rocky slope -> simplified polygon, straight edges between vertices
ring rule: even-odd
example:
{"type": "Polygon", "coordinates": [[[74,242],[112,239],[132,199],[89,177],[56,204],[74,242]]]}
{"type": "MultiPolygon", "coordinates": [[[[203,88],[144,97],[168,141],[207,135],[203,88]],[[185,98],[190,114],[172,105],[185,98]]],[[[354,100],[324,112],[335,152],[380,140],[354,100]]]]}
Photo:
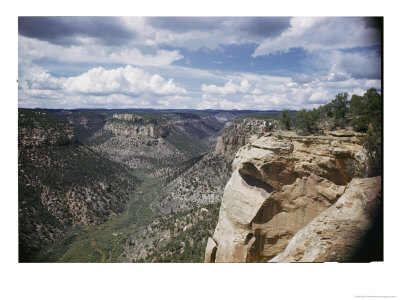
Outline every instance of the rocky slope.
{"type": "MultiPolygon", "coordinates": [[[[251,142],[239,150],[233,163],[233,173],[225,188],[218,221],[213,237],[208,240],[205,256],[205,262],[244,262],[267,261],[275,257],[284,251],[297,232],[306,226],[335,203],[344,193],[353,175],[347,171],[348,161],[357,161],[359,165],[365,164],[362,145],[354,132],[331,132],[322,136],[299,137],[292,133],[282,133],[264,136],[251,142]]],[[[375,190],[379,190],[379,186],[375,186],[375,190]]]]}
{"type": "Polygon", "coordinates": [[[218,131],[207,124],[198,116],[194,114],[185,113],[175,114],[170,113],[141,116],[133,113],[125,114],[117,113],[110,118],[101,130],[97,131],[89,140],[89,144],[92,149],[110,159],[124,164],[132,168],[141,168],[152,169],[167,165],[175,165],[179,162],[183,162],[199,155],[199,152],[207,152],[210,144],[207,139],[218,131]]]}
{"type": "Polygon", "coordinates": [[[200,208],[197,207],[193,209],[161,216],[144,229],[133,234],[126,241],[123,252],[118,261],[125,262],[202,262],[204,258],[204,251],[207,241],[207,236],[213,233],[218,215],[219,203],[213,203],[215,204],[205,205],[200,208]]]}
{"type": "Polygon", "coordinates": [[[27,110],[19,110],[18,143],[20,148],[30,148],[52,146],[59,146],[71,144],[75,144],[76,140],[72,128],[63,125],[49,118],[45,112],[34,112],[27,110]]]}
{"type": "Polygon", "coordinates": [[[74,129],[74,134],[79,142],[85,145],[87,144],[89,139],[94,133],[103,128],[107,121],[110,117],[110,112],[106,111],[66,111],[62,110],[62,111],[52,114],[56,117],[61,121],[68,123],[74,129]]]}
{"type": "Polygon", "coordinates": [[[19,228],[20,260],[25,261],[38,250],[60,238],[72,227],[85,224],[98,224],[123,211],[128,200],[138,181],[128,168],[120,164],[107,160],[81,144],[77,143],[72,128],[49,117],[46,113],[28,110],[19,110],[18,142],[19,228]]]}
{"type": "Polygon", "coordinates": [[[224,187],[230,176],[232,170],[231,164],[238,149],[252,138],[254,134],[259,134],[262,121],[251,118],[237,119],[227,124],[222,134],[218,139],[214,150],[208,153],[202,157],[191,166],[182,172],[166,185],[166,189],[167,199],[163,200],[156,204],[163,213],[174,210],[175,211],[185,210],[210,204],[220,202],[222,198],[224,187]]]}

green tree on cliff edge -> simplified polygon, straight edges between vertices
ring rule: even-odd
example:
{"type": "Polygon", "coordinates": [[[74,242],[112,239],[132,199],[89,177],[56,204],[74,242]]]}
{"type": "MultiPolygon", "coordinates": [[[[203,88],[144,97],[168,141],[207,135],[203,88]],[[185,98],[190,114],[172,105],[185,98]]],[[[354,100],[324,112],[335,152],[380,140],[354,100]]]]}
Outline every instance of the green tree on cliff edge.
{"type": "Polygon", "coordinates": [[[375,176],[382,175],[383,167],[383,143],[382,139],[383,133],[383,129],[382,125],[383,121],[383,105],[382,96],[374,88],[370,88],[363,96],[363,101],[365,109],[365,116],[368,118],[370,125],[366,133],[366,136],[364,140],[364,146],[367,150],[369,163],[369,176],[375,176]]]}
{"type": "Polygon", "coordinates": [[[281,113],[281,115],[280,119],[282,126],[283,124],[284,129],[289,130],[291,129],[291,122],[289,114],[289,110],[288,109],[284,109],[281,113]]]}
{"type": "Polygon", "coordinates": [[[339,93],[339,95],[338,93],[333,101],[332,99],[332,105],[333,113],[335,120],[339,126],[340,125],[343,129],[344,128],[346,115],[348,112],[348,107],[349,101],[347,100],[348,96],[348,93],[339,93]]]}

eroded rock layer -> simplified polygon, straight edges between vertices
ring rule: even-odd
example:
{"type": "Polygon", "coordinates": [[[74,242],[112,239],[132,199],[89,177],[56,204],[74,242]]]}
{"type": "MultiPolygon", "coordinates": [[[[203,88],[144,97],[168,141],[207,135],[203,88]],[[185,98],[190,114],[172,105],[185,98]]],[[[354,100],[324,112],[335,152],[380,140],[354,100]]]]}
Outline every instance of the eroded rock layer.
{"type": "Polygon", "coordinates": [[[337,261],[341,262],[352,261],[367,235],[372,226],[381,205],[381,177],[376,177],[372,178],[357,178],[353,179],[340,199],[333,205],[317,216],[313,221],[296,233],[286,248],[284,252],[273,258],[270,262],[316,262],[337,261]]]}
{"type": "Polygon", "coordinates": [[[168,132],[168,126],[158,126],[146,119],[140,116],[132,114],[116,114],[105,124],[104,129],[109,131],[117,135],[129,137],[133,136],[136,137],[144,137],[157,138],[164,137],[168,132]]]}
{"type": "Polygon", "coordinates": [[[218,138],[217,143],[215,149],[215,154],[225,154],[230,153],[234,154],[238,148],[244,146],[249,142],[249,138],[253,135],[261,132],[262,120],[260,120],[249,118],[247,118],[242,121],[238,123],[230,122],[225,125],[225,132],[218,138]]]}
{"type": "Polygon", "coordinates": [[[232,165],[234,171],[225,188],[218,221],[213,237],[209,239],[205,256],[205,262],[245,262],[268,261],[275,257],[284,251],[293,237],[303,228],[334,204],[344,193],[348,184],[352,179],[346,170],[347,160],[359,160],[362,165],[363,149],[358,139],[352,132],[345,135],[330,134],[322,136],[298,137],[291,133],[283,133],[278,136],[270,135],[255,139],[239,150],[232,165]]]}

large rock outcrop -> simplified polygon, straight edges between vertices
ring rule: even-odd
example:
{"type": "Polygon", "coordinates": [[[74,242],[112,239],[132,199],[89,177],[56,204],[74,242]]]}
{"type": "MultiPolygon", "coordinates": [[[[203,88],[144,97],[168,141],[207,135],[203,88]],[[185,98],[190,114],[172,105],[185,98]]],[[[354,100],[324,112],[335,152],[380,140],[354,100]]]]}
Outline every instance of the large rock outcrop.
{"type": "Polygon", "coordinates": [[[199,153],[207,153],[213,145],[212,137],[217,131],[205,123],[202,118],[193,113],[151,113],[141,116],[138,114],[127,113],[125,114],[117,113],[107,120],[107,122],[102,129],[93,134],[89,139],[89,144],[93,150],[100,153],[110,159],[127,165],[132,168],[156,169],[156,168],[174,165],[175,166],[181,162],[187,161],[199,155],[199,153]]]}
{"type": "Polygon", "coordinates": [[[209,239],[205,257],[205,262],[245,262],[268,261],[284,251],[293,236],[338,200],[342,196],[351,177],[346,171],[346,159],[359,159],[362,148],[358,139],[352,134],[341,136],[330,135],[306,137],[299,137],[291,133],[283,133],[278,137],[272,136],[264,136],[250,143],[239,150],[233,163],[233,173],[225,188],[220,211],[219,219],[213,237],[209,239]]]}
{"type": "Polygon", "coordinates": [[[261,132],[262,120],[255,119],[247,118],[239,123],[233,124],[228,122],[225,127],[226,131],[218,138],[217,143],[215,149],[215,154],[225,154],[230,153],[234,154],[239,148],[247,144],[251,136],[261,132]]]}
{"type": "Polygon", "coordinates": [[[376,214],[380,212],[381,200],[381,177],[376,177],[372,178],[357,178],[352,180],[342,197],[333,205],[324,211],[319,215],[310,223],[299,231],[296,234],[291,240],[284,252],[273,258],[270,262],[304,262],[351,261],[367,236],[376,219],[376,214]]]}
{"type": "Polygon", "coordinates": [[[112,118],[105,123],[104,129],[113,133],[117,135],[129,137],[144,137],[157,138],[164,137],[168,132],[168,126],[157,125],[142,117],[134,114],[114,114],[112,118]]]}

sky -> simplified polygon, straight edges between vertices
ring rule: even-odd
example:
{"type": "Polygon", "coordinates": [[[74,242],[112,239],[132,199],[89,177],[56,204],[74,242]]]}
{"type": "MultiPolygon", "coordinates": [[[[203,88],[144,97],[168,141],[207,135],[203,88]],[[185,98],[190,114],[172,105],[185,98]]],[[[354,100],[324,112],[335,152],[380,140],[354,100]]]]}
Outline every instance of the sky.
{"type": "Polygon", "coordinates": [[[371,86],[381,92],[381,19],[366,17],[18,17],[18,106],[29,108],[143,108],[166,109],[252,109],[257,110],[310,109],[329,102],[339,93],[363,95],[371,86]]]}

